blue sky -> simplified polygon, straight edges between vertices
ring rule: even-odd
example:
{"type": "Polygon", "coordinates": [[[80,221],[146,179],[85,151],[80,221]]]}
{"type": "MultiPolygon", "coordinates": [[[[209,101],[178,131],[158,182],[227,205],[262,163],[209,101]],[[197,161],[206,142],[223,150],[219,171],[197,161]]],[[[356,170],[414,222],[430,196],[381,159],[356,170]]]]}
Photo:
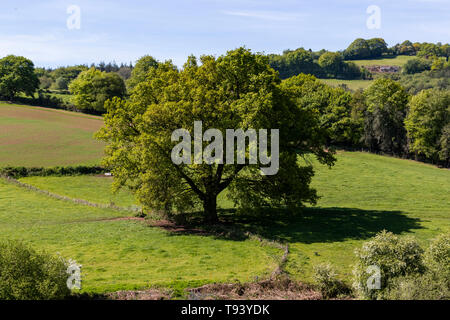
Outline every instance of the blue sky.
{"type": "Polygon", "coordinates": [[[383,37],[390,46],[407,39],[416,42],[450,42],[450,0],[350,0],[328,1],[318,0],[310,1],[288,0],[269,1],[263,0],[167,0],[163,1],[125,0],[108,1],[102,0],[39,0],[2,0],[0,14],[0,57],[9,54],[23,55],[33,60],[37,66],[57,66],[104,61],[131,62],[148,53],[161,60],[171,59],[181,67],[188,55],[212,54],[217,55],[243,45],[255,51],[269,53],[279,53],[286,49],[303,48],[337,50],[345,49],[354,38],[383,37]],[[71,5],[77,5],[81,10],[81,28],[77,30],[68,30],[66,22],[69,16],[66,9],[71,5]],[[369,16],[365,10],[371,5],[377,5],[381,10],[381,29],[367,29],[366,22],[369,16]]]}

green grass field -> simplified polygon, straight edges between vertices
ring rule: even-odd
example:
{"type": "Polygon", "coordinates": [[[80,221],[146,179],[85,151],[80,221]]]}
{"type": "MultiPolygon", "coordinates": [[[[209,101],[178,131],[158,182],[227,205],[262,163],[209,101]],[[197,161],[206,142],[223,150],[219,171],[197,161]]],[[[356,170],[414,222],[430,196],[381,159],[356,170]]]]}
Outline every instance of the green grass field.
{"type": "Polygon", "coordinates": [[[289,265],[293,273],[301,279],[311,279],[313,265],[322,262],[330,262],[336,266],[344,280],[349,281],[354,260],[354,249],[362,244],[367,238],[384,229],[398,234],[415,236],[422,245],[427,245],[429,240],[441,233],[450,233],[450,171],[413,161],[356,152],[339,153],[337,165],[331,169],[315,164],[317,172],[313,180],[313,185],[321,196],[318,207],[307,210],[304,216],[274,232],[268,229],[268,232],[290,240],[292,244],[289,265]]]}
{"type": "Polygon", "coordinates": [[[330,79],[320,79],[320,81],[321,81],[328,85],[336,87],[337,86],[343,84],[347,85],[348,88],[352,90],[365,89],[370,86],[373,82],[373,80],[350,80],[330,79]]]}
{"type": "Polygon", "coordinates": [[[103,153],[103,143],[95,140],[92,135],[103,125],[102,118],[88,115],[58,110],[0,103],[0,166],[42,166],[46,167],[67,165],[84,164],[90,165],[99,163],[103,153]]]}
{"type": "MultiPolygon", "coordinates": [[[[322,197],[316,207],[308,208],[299,216],[291,219],[277,219],[275,211],[273,221],[261,219],[251,222],[236,221],[241,225],[270,239],[283,241],[290,244],[290,252],[287,269],[294,278],[311,283],[313,266],[322,262],[329,262],[335,265],[342,278],[349,283],[354,256],[354,250],[374,234],[384,229],[403,235],[414,235],[424,246],[439,233],[450,232],[450,171],[417,162],[358,152],[340,152],[335,168],[329,169],[312,161],[317,171],[313,181],[314,186],[322,197]]],[[[36,177],[20,179],[22,181],[53,192],[75,198],[83,198],[100,203],[106,203],[111,199],[119,199],[116,204],[128,204],[132,202],[132,196],[125,190],[118,198],[110,193],[111,179],[88,176],[82,177],[36,177]]],[[[232,209],[231,204],[222,196],[220,207],[224,209],[232,209]]]]}
{"type": "Polygon", "coordinates": [[[416,57],[414,56],[399,55],[394,58],[384,58],[365,60],[354,60],[350,61],[353,62],[359,66],[370,66],[374,65],[393,66],[397,66],[401,67],[408,61],[416,57]]]}
{"type": "MultiPolygon", "coordinates": [[[[252,281],[255,277],[267,276],[276,266],[283,250],[263,245],[254,240],[237,240],[204,234],[172,233],[149,225],[144,221],[124,219],[130,212],[96,208],[59,200],[17,186],[0,179],[0,240],[23,240],[36,248],[76,260],[83,265],[84,291],[100,293],[110,291],[143,288],[151,286],[177,287],[196,286],[210,282],[252,281]]],[[[296,215],[280,216],[281,210],[271,212],[271,217],[233,216],[234,209],[222,194],[219,205],[222,217],[232,220],[238,225],[268,239],[289,243],[290,249],[286,269],[294,279],[311,282],[313,265],[323,262],[330,262],[335,266],[343,280],[350,284],[355,248],[383,229],[403,235],[414,235],[424,246],[439,233],[450,232],[450,171],[422,163],[359,152],[339,152],[336,166],[331,169],[320,165],[312,159],[308,160],[316,169],[313,185],[322,197],[316,207],[308,207],[296,215]]],[[[101,118],[55,110],[0,104],[0,165],[46,166],[72,164],[99,163],[102,153],[102,145],[93,139],[92,135],[102,124],[101,118]]],[[[132,194],[126,190],[111,194],[112,179],[98,176],[75,176],[71,177],[27,177],[21,181],[58,194],[101,204],[114,204],[125,207],[135,204],[132,194]]]]}
{"type": "Polygon", "coordinates": [[[19,179],[20,181],[51,192],[60,195],[76,199],[81,199],[100,204],[114,204],[121,207],[130,207],[136,204],[134,197],[128,190],[122,189],[116,193],[111,192],[111,185],[114,178],[89,175],[87,176],[41,177],[28,177],[19,179]]]}
{"type": "Polygon", "coordinates": [[[99,293],[118,290],[145,288],[150,286],[179,287],[210,282],[251,281],[257,276],[265,276],[274,269],[281,250],[261,245],[257,240],[235,241],[207,236],[169,233],[158,228],[151,227],[141,221],[123,220],[108,220],[123,217],[126,213],[105,209],[97,209],[55,199],[9,184],[0,179],[0,240],[22,240],[41,250],[45,250],[54,254],[59,253],[64,257],[74,259],[83,266],[83,291],[99,293]]]}

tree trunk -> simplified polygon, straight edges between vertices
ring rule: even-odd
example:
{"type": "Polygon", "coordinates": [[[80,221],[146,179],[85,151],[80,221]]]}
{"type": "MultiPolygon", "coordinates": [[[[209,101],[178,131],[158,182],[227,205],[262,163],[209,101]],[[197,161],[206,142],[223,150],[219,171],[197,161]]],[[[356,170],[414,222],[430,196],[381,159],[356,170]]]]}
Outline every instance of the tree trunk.
{"type": "Polygon", "coordinates": [[[203,202],[204,212],[205,222],[209,224],[213,224],[218,222],[217,209],[217,195],[213,194],[208,194],[203,202]]]}

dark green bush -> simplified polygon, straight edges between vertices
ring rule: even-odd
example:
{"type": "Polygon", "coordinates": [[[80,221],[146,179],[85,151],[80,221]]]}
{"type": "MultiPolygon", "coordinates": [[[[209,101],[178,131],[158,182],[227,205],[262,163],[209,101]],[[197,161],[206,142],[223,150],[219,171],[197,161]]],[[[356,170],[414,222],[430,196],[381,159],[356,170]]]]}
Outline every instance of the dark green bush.
{"type": "Polygon", "coordinates": [[[65,167],[43,168],[10,167],[0,168],[0,175],[5,175],[16,179],[29,176],[57,176],[76,175],[99,174],[107,173],[107,169],[97,166],[69,166],[65,167]]]}
{"type": "Polygon", "coordinates": [[[54,257],[46,253],[38,253],[34,250],[23,243],[9,242],[5,243],[0,243],[0,300],[45,300],[62,299],[70,295],[70,291],[67,286],[67,282],[68,276],[67,272],[68,264],[60,257],[54,257]]]}
{"type": "Polygon", "coordinates": [[[402,69],[404,74],[413,74],[422,72],[431,69],[431,61],[424,59],[417,58],[413,58],[413,59],[407,61],[403,67],[402,69]]]}

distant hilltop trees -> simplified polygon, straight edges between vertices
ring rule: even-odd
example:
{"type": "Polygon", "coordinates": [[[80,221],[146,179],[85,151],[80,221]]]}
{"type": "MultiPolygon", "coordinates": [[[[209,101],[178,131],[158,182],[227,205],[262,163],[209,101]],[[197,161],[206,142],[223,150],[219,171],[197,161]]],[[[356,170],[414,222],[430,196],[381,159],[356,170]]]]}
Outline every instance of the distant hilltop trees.
{"type": "Polygon", "coordinates": [[[359,38],[355,40],[344,51],[333,52],[325,50],[315,51],[300,48],[293,50],[286,50],[281,54],[269,54],[270,65],[279,72],[281,78],[285,79],[302,73],[311,74],[320,78],[351,79],[366,79],[371,78],[371,72],[393,73],[401,71],[400,69],[381,66],[377,69],[367,70],[370,68],[357,66],[352,60],[363,60],[393,57],[400,55],[415,55],[422,60],[419,64],[416,60],[413,65],[408,65],[408,71],[405,73],[414,73],[432,69],[430,65],[434,64],[436,69],[443,69],[448,61],[450,54],[450,44],[413,43],[408,40],[389,48],[384,39],[380,38],[366,39],[359,38]],[[429,64],[428,68],[423,66],[429,64]]]}
{"type": "Polygon", "coordinates": [[[375,38],[367,40],[360,38],[358,38],[350,44],[350,46],[345,50],[344,50],[342,54],[345,60],[357,60],[379,58],[384,54],[389,52],[386,42],[381,38],[375,38]]]}
{"type": "Polygon", "coordinates": [[[40,88],[45,89],[63,91],[68,89],[70,82],[77,78],[80,73],[89,69],[90,68],[94,68],[102,72],[112,73],[116,73],[125,81],[131,77],[133,66],[131,63],[128,65],[123,63],[119,65],[115,62],[104,63],[106,62],[101,62],[98,64],[91,64],[89,68],[88,65],[81,65],[61,67],[55,69],[37,68],[36,71],[40,81],[40,88]]]}

